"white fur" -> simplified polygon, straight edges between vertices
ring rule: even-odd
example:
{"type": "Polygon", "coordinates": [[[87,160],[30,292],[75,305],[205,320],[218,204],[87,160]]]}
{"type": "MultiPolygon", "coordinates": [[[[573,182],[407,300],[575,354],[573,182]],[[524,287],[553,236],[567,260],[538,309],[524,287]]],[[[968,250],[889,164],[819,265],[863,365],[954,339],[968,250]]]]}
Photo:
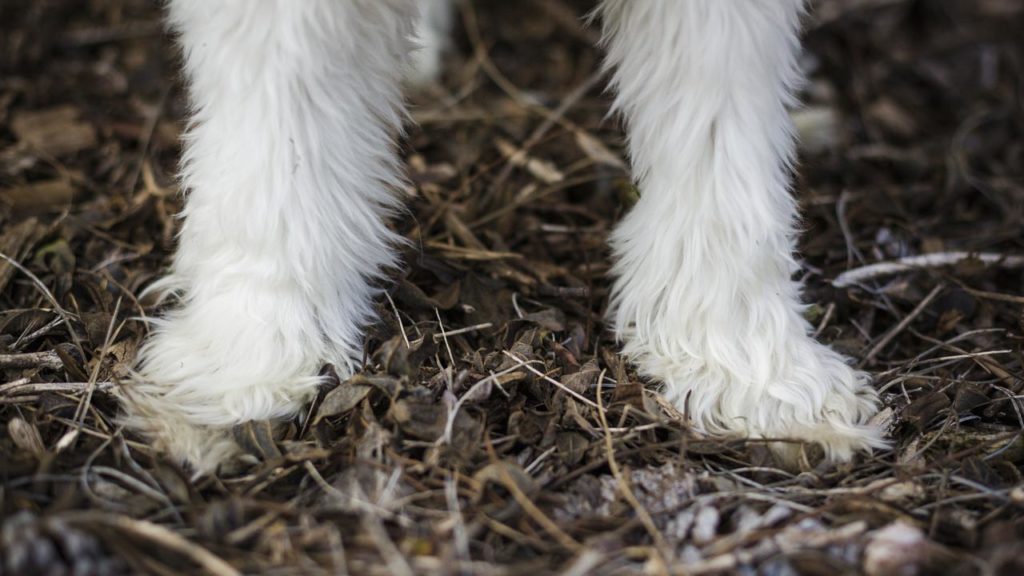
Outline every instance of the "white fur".
{"type": "MultiPolygon", "coordinates": [[[[169,16],[184,49],[194,115],[187,141],[182,181],[188,193],[179,247],[171,275],[156,287],[176,295],[180,304],[160,321],[142,351],[137,378],[129,389],[128,422],[175,456],[204,471],[227,459],[235,449],[227,430],[236,423],[293,414],[316,388],[320,365],[333,362],[344,374],[356,363],[380,272],[394,263],[394,236],[385,225],[400,173],[391,142],[403,119],[399,84],[416,0],[169,0],[169,16]]],[[[877,432],[861,424],[876,408],[866,376],[851,369],[842,357],[811,339],[792,273],[795,203],[787,190],[794,145],[787,113],[799,76],[796,65],[801,0],[604,0],[601,11],[619,111],[626,117],[634,171],[642,192],[641,200],[616,229],[612,241],[616,262],[611,317],[626,354],[648,376],[664,383],[666,393],[705,431],[808,440],[822,444],[831,458],[846,459],[852,451],[881,445],[877,432]]],[[[437,76],[450,15],[446,0],[423,0],[424,22],[417,34],[422,46],[411,77],[422,82],[437,76]]]]}
{"type": "Polygon", "coordinates": [[[450,31],[453,17],[451,0],[419,0],[420,12],[415,28],[414,37],[415,44],[411,56],[411,67],[406,79],[415,85],[424,85],[439,79],[443,66],[443,57],[450,45],[450,31]]]}
{"type": "Polygon", "coordinates": [[[315,390],[321,365],[332,362],[344,376],[358,362],[362,349],[362,326],[372,318],[372,301],[382,269],[395,263],[392,245],[398,238],[385,226],[386,216],[399,204],[393,192],[401,178],[392,140],[403,119],[400,85],[414,8],[412,0],[170,0],[169,19],[183,46],[193,117],[186,140],[182,179],[187,195],[182,230],[172,272],[156,289],[172,293],[181,303],[155,326],[155,332],[141,351],[137,378],[130,389],[128,424],[147,433],[173,455],[206,470],[226,458],[235,449],[226,429],[246,420],[282,417],[295,412],[315,390]]]}
{"type": "Polygon", "coordinates": [[[664,391],[704,431],[772,438],[793,438],[820,443],[832,459],[849,459],[853,450],[882,446],[877,430],[861,425],[876,409],[876,396],[865,374],[851,369],[843,357],[810,338],[798,283],[793,280],[796,203],[787,189],[796,148],[787,108],[794,104],[793,89],[801,80],[797,63],[802,0],[605,0],[602,11],[609,66],[614,67],[615,107],[626,117],[633,170],[641,191],[641,199],[615,230],[611,240],[615,261],[610,315],[626,354],[644,374],[664,383],[664,391]]]}

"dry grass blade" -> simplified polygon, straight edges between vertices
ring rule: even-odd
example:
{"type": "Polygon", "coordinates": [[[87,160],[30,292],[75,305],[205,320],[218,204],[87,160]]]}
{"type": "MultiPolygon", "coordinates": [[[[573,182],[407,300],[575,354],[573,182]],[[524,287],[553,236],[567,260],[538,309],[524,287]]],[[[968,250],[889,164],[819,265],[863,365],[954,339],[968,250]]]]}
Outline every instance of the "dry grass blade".
{"type": "Polygon", "coordinates": [[[670,549],[664,537],[655,524],[650,514],[638,500],[619,466],[618,462],[615,457],[615,449],[602,400],[601,386],[604,376],[603,371],[597,381],[597,410],[604,436],[605,451],[609,466],[623,496],[628,501],[654,542],[657,556],[659,561],[656,569],[657,573],[668,574],[667,566],[671,561],[670,549]]]}
{"type": "Polygon", "coordinates": [[[239,576],[243,574],[225,561],[204,548],[189,541],[172,531],[159,525],[126,517],[94,512],[79,512],[66,515],[66,519],[73,524],[111,528],[124,537],[133,538],[143,541],[150,545],[168,550],[187,557],[208,573],[217,576],[239,576]]]}
{"type": "Polygon", "coordinates": [[[524,368],[545,381],[551,383],[577,400],[593,408],[599,408],[598,404],[588,399],[577,392],[569,388],[563,384],[534,368],[524,361],[507,351],[502,350],[502,353],[514,362],[520,367],[524,368]]]}

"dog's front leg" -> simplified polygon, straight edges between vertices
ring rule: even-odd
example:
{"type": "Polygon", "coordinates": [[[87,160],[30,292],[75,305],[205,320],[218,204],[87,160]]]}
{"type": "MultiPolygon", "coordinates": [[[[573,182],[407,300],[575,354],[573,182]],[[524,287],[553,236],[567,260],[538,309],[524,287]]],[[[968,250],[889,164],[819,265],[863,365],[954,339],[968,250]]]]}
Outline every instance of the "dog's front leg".
{"type": "MultiPolygon", "coordinates": [[[[642,195],[638,203],[617,227],[611,241],[616,260],[611,316],[626,353],[645,374],[664,383],[666,392],[703,430],[772,438],[789,438],[821,444],[832,459],[848,459],[855,450],[883,446],[879,432],[863,424],[876,409],[876,396],[866,375],[851,368],[842,356],[811,338],[794,272],[795,202],[789,191],[790,169],[794,160],[794,140],[787,110],[800,79],[798,65],[801,0],[605,0],[602,7],[609,63],[613,66],[618,108],[626,117],[633,168],[642,195]]],[[[785,456],[794,456],[793,444],[774,444],[785,456]]]]}
{"type": "Polygon", "coordinates": [[[321,364],[333,363],[344,374],[360,359],[362,325],[370,318],[374,284],[382,269],[394,263],[393,238],[384,218],[398,203],[392,192],[400,174],[392,140],[403,119],[400,80],[415,10],[413,0],[170,0],[169,17],[183,51],[193,116],[185,141],[182,181],[187,195],[181,232],[171,274],[157,286],[178,302],[156,325],[142,349],[136,378],[126,389],[127,423],[152,439],[157,446],[200,470],[209,470],[235,451],[228,428],[244,421],[286,416],[297,410],[316,388],[321,364]]]}

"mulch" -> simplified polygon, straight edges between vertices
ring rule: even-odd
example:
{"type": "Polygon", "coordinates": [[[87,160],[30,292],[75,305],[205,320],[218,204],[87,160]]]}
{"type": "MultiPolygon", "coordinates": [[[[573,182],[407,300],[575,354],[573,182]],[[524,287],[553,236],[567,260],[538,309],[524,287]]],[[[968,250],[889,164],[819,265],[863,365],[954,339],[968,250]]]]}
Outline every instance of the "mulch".
{"type": "Polygon", "coordinates": [[[811,450],[798,471],[779,468],[761,443],[701,437],[620,359],[602,320],[608,290],[606,236],[638,194],[629,179],[620,124],[609,116],[594,29],[580,20],[592,4],[584,0],[472,1],[462,10],[453,55],[441,86],[415,96],[402,148],[409,167],[408,209],[393,225],[410,240],[366,340],[364,372],[343,383],[326,367],[327,382],[317,400],[291,423],[250,423],[234,431],[247,456],[237,466],[197,480],[117,425],[115,397],[158,306],[137,295],[168,266],[180,205],[175,172],[185,111],[175,52],[160,25],[158,3],[145,0],[5,0],[0,10],[0,519],[0,574],[567,574],[1024,574],[1024,291],[1022,219],[1024,207],[1024,4],[1018,0],[822,0],[808,22],[806,107],[796,115],[804,141],[797,189],[803,212],[802,263],[809,317],[819,336],[872,372],[886,408],[876,421],[887,428],[893,447],[839,467],[820,464],[811,450]],[[903,258],[929,266],[865,268],[903,258]]]}

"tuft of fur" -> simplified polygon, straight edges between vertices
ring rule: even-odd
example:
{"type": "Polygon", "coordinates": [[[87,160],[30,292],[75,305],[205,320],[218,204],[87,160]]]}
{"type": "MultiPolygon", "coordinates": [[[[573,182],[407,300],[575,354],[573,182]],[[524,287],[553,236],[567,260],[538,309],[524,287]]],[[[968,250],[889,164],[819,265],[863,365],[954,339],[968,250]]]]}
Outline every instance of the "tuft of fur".
{"type": "MultiPolygon", "coordinates": [[[[795,103],[794,90],[802,80],[797,61],[803,0],[688,1],[604,0],[601,6],[607,61],[617,93],[614,108],[624,116],[633,171],[641,192],[640,200],[618,225],[611,238],[614,280],[609,314],[626,355],[646,376],[663,383],[665,392],[702,431],[766,438],[789,438],[821,444],[830,460],[848,460],[854,451],[883,447],[880,431],[864,424],[877,409],[877,397],[866,374],[852,369],[845,358],[811,338],[798,283],[791,278],[798,268],[793,256],[797,205],[788,188],[796,147],[788,110],[795,103]]],[[[773,444],[782,457],[792,457],[791,445],[773,444]]]]}
{"type": "Polygon", "coordinates": [[[453,17],[452,0],[419,0],[419,17],[416,22],[413,39],[414,46],[410,56],[410,66],[405,79],[414,86],[424,86],[439,80],[443,67],[443,58],[450,47],[450,34],[453,17]]]}
{"type": "Polygon", "coordinates": [[[382,269],[395,264],[395,234],[386,227],[387,217],[401,204],[394,191],[402,180],[393,140],[404,118],[400,84],[416,9],[415,0],[169,0],[168,19],[183,50],[193,116],[186,138],[181,182],[187,194],[178,248],[170,275],[151,288],[172,298],[177,305],[153,324],[153,333],[141,350],[135,377],[126,385],[125,423],[152,439],[156,446],[203,472],[235,453],[229,427],[245,421],[290,416],[316,391],[320,366],[333,362],[343,375],[359,364],[363,325],[372,318],[372,301],[382,269]]]}

